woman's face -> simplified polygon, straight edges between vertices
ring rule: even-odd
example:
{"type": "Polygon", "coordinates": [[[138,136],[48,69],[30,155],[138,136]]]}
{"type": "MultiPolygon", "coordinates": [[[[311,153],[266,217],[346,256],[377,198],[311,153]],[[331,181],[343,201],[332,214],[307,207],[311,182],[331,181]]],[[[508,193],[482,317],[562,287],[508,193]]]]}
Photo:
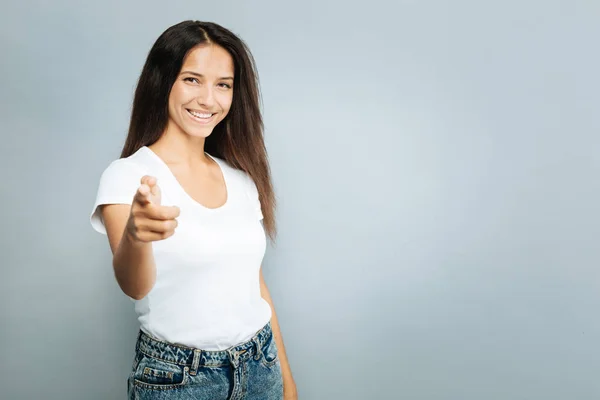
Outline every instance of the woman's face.
{"type": "Polygon", "coordinates": [[[185,59],[181,71],[172,87],[168,102],[169,118],[169,125],[174,125],[183,133],[191,136],[204,138],[210,135],[216,125],[225,118],[230,109],[233,97],[234,71],[234,64],[231,55],[224,49],[218,45],[210,44],[195,47],[185,59]]]}

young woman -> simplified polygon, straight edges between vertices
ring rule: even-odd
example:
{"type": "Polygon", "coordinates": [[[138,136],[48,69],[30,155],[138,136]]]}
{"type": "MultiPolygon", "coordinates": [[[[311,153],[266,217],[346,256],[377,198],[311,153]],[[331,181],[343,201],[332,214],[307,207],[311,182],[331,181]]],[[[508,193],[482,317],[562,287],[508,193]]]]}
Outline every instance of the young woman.
{"type": "Polygon", "coordinates": [[[120,158],[112,162],[102,174],[91,218],[93,228],[108,236],[116,279],[123,292],[133,300],[140,324],[132,370],[128,380],[129,399],[297,399],[296,391],[272,301],[260,268],[268,238],[275,239],[275,200],[264,141],[257,75],[252,56],[244,43],[230,31],[213,23],[186,20],[169,28],[158,38],[149,53],[136,89],[128,135],[120,158]]]}

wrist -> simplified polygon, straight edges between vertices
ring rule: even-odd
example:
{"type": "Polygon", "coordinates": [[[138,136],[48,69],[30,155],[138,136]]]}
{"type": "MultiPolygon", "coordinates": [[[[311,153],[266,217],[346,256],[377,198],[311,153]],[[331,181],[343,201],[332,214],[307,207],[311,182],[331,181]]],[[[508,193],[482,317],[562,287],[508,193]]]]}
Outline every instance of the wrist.
{"type": "Polygon", "coordinates": [[[134,248],[140,248],[147,244],[146,243],[136,238],[134,234],[130,232],[130,231],[126,226],[123,238],[126,242],[127,245],[134,248]]]}
{"type": "Polygon", "coordinates": [[[295,383],[294,380],[284,380],[283,385],[284,389],[284,393],[294,393],[294,395],[297,391],[297,388],[295,383]]]}
{"type": "Polygon", "coordinates": [[[298,398],[298,394],[295,386],[293,386],[293,388],[288,387],[287,389],[284,385],[284,387],[283,396],[285,400],[297,400],[298,398]]]}

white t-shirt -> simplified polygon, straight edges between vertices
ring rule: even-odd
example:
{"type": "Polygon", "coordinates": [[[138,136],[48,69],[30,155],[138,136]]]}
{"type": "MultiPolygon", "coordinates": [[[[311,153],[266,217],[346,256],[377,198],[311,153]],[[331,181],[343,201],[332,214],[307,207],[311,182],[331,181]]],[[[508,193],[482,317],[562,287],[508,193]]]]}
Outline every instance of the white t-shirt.
{"type": "Polygon", "coordinates": [[[146,297],[134,303],[142,330],[156,339],[206,350],[223,350],[249,339],[271,319],[271,307],[260,295],[259,271],[266,249],[266,238],[257,188],[248,174],[232,167],[222,159],[208,155],[220,166],[227,188],[227,202],[217,209],[204,207],[185,192],[167,165],[149,147],[143,147],[129,157],[113,161],[102,174],[96,199],[90,219],[94,229],[102,234],[106,232],[98,206],[104,204],[131,204],[143,175],[155,176],[161,191],[161,204],[179,206],[178,227],[170,238],[152,243],[157,272],[155,285],[146,297]]]}

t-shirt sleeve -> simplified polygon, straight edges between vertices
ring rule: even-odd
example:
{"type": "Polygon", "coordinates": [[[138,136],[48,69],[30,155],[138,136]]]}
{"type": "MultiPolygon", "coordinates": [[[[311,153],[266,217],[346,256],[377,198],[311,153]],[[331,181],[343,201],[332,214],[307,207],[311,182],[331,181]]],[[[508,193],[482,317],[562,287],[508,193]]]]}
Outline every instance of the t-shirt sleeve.
{"type": "Polygon", "coordinates": [[[258,191],[254,181],[249,175],[247,175],[248,185],[248,193],[252,206],[255,211],[258,220],[262,220],[264,218],[262,213],[261,204],[258,191]]]}
{"type": "Polygon", "coordinates": [[[100,209],[100,205],[113,204],[132,204],[133,198],[139,186],[143,174],[137,166],[128,160],[124,159],[119,159],[112,162],[102,173],[99,184],[95,202],[90,217],[90,221],[93,228],[99,233],[106,234],[106,230],[100,209]]]}

